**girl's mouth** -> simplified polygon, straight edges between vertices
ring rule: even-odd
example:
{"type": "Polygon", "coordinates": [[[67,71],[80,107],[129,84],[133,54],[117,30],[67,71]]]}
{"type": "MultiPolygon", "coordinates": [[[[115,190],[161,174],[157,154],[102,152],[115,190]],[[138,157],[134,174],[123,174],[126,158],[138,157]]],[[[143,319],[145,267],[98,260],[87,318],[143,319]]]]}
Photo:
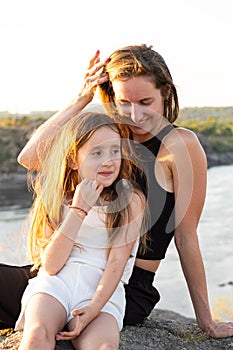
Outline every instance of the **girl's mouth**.
{"type": "Polygon", "coordinates": [[[98,174],[105,177],[106,177],[110,176],[114,173],[112,172],[102,171],[104,172],[99,172],[98,174]]]}

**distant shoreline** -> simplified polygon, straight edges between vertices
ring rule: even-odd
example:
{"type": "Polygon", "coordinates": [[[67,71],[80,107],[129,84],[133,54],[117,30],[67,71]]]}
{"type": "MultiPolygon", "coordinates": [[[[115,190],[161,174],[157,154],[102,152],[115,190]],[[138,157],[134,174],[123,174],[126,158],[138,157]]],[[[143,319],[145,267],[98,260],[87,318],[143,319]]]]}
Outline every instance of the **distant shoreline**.
{"type": "Polygon", "coordinates": [[[233,165],[233,152],[219,153],[210,153],[206,152],[208,165],[208,168],[215,166],[233,165]]]}
{"type": "MultiPolygon", "coordinates": [[[[0,174],[0,190],[3,189],[16,189],[20,187],[23,189],[28,190],[27,183],[27,172],[23,173],[8,173],[0,174]]],[[[211,167],[218,166],[233,165],[233,153],[215,154],[216,153],[212,154],[207,154],[208,168],[209,170],[211,167]]]]}
{"type": "Polygon", "coordinates": [[[27,173],[10,173],[6,174],[0,174],[0,190],[3,189],[16,189],[20,187],[25,188],[26,191],[27,189],[27,173]]]}

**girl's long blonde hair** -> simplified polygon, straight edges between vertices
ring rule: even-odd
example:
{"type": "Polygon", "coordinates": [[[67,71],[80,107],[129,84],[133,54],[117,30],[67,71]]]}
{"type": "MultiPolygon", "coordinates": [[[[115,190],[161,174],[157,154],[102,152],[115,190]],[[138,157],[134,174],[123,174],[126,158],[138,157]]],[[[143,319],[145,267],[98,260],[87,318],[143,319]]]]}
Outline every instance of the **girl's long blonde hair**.
{"type": "MultiPolygon", "coordinates": [[[[121,205],[121,201],[127,202],[127,198],[121,198],[116,191],[116,186],[120,179],[124,179],[129,180],[134,190],[144,198],[135,181],[135,169],[141,170],[138,161],[135,156],[129,138],[130,133],[127,127],[115,121],[103,112],[84,112],[74,117],[68,122],[58,131],[56,137],[46,147],[46,153],[42,162],[40,171],[37,174],[33,183],[34,196],[35,196],[31,211],[31,220],[28,243],[28,250],[30,258],[34,264],[33,269],[37,269],[41,264],[41,254],[51,239],[46,237],[45,232],[47,226],[52,226],[53,232],[61,225],[62,217],[62,208],[67,197],[73,194],[79,182],[78,170],[73,170],[70,166],[70,159],[76,159],[78,150],[82,147],[98,128],[102,126],[107,126],[111,128],[121,136],[121,148],[122,158],[120,171],[118,177],[109,188],[104,189],[101,196],[111,203],[116,203],[117,207],[106,212],[106,224],[109,234],[109,243],[113,242],[114,238],[114,233],[118,231],[113,229],[125,224],[127,218],[131,218],[130,206],[121,205]]],[[[145,228],[146,218],[141,228],[142,232],[141,237],[142,244],[140,249],[145,250],[147,237],[143,232],[147,232],[145,228]]]]}

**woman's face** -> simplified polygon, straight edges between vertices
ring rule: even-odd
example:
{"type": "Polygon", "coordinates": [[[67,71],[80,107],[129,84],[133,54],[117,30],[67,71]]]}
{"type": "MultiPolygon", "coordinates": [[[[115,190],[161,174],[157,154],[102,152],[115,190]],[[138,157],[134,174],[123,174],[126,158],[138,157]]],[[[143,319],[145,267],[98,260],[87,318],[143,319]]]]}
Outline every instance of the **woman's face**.
{"type": "Polygon", "coordinates": [[[134,139],[140,142],[145,141],[155,135],[162,127],[165,120],[164,115],[164,98],[161,94],[161,91],[155,87],[148,77],[142,76],[138,77],[134,77],[127,80],[113,80],[112,85],[115,95],[115,101],[120,115],[125,118],[125,122],[129,124],[134,136],[134,139]]]}
{"type": "Polygon", "coordinates": [[[78,150],[77,159],[77,168],[79,172],[81,179],[87,179],[96,180],[105,187],[110,186],[116,179],[120,171],[121,163],[121,139],[119,134],[111,128],[107,126],[102,126],[97,129],[86,143],[78,150]]]}

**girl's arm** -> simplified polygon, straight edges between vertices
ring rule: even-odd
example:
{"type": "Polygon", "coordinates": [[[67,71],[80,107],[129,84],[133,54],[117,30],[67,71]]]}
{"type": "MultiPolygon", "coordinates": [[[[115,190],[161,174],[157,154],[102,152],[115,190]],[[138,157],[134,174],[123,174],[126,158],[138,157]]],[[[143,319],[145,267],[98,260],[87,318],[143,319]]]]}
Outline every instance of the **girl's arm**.
{"type": "Polygon", "coordinates": [[[78,316],[75,328],[69,332],[60,332],[57,336],[57,340],[67,340],[75,338],[100,312],[103,307],[113,294],[121,279],[127,262],[131,255],[135,242],[139,236],[140,229],[144,212],[144,201],[139,195],[134,193],[132,197],[131,207],[132,217],[128,227],[130,239],[126,238],[122,239],[121,242],[129,242],[120,246],[118,245],[111,248],[106,266],[95,293],[89,305],[83,308],[74,310],[72,313],[73,316],[78,316]]]}
{"type": "Polygon", "coordinates": [[[51,233],[52,237],[41,256],[41,260],[43,268],[49,275],[54,275],[58,273],[62,268],[65,264],[73,248],[73,245],[80,228],[85,215],[84,213],[74,213],[74,209],[70,209],[66,215],[64,220],[60,228],[51,233]]]}
{"type": "Polygon", "coordinates": [[[56,113],[45,122],[35,131],[30,139],[18,156],[18,162],[25,167],[32,170],[39,170],[41,161],[47,149],[49,149],[51,142],[60,128],[68,121],[79,113],[92,101],[97,85],[104,82],[109,78],[101,73],[100,71],[107,62],[100,62],[99,53],[98,50],[91,60],[90,60],[87,72],[85,76],[84,85],[77,98],[72,102],[63,110],[56,113]]]}
{"type": "MultiPolygon", "coordinates": [[[[42,265],[44,269],[48,274],[53,275],[59,272],[66,262],[72,250],[74,241],[75,241],[81,226],[83,220],[85,216],[84,212],[76,209],[70,208],[65,207],[64,219],[61,225],[58,229],[53,232],[51,230],[50,235],[52,236],[51,240],[46,247],[41,257],[42,265]]],[[[72,206],[78,207],[84,209],[87,213],[96,202],[100,195],[103,189],[103,185],[98,185],[96,181],[85,179],[77,186],[74,194],[72,202],[72,206]]]]}
{"type": "Polygon", "coordinates": [[[129,223],[127,225],[127,230],[126,234],[122,233],[123,238],[117,241],[115,245],[111,248],[106,267],[103,275],[98,285],[96,292],[91,301],[90,306],[94,308],[98,314],[102,308],[112,295],[120,281],[124,271],[127,262],[131,255],[132,250],[134,246],[136,240],[139,238],[140,230],[144,213],[144,209],[145,203],[141,196],[133,192],[132,198],[131,205],[130,203],[132,216],[129,223]]]}

